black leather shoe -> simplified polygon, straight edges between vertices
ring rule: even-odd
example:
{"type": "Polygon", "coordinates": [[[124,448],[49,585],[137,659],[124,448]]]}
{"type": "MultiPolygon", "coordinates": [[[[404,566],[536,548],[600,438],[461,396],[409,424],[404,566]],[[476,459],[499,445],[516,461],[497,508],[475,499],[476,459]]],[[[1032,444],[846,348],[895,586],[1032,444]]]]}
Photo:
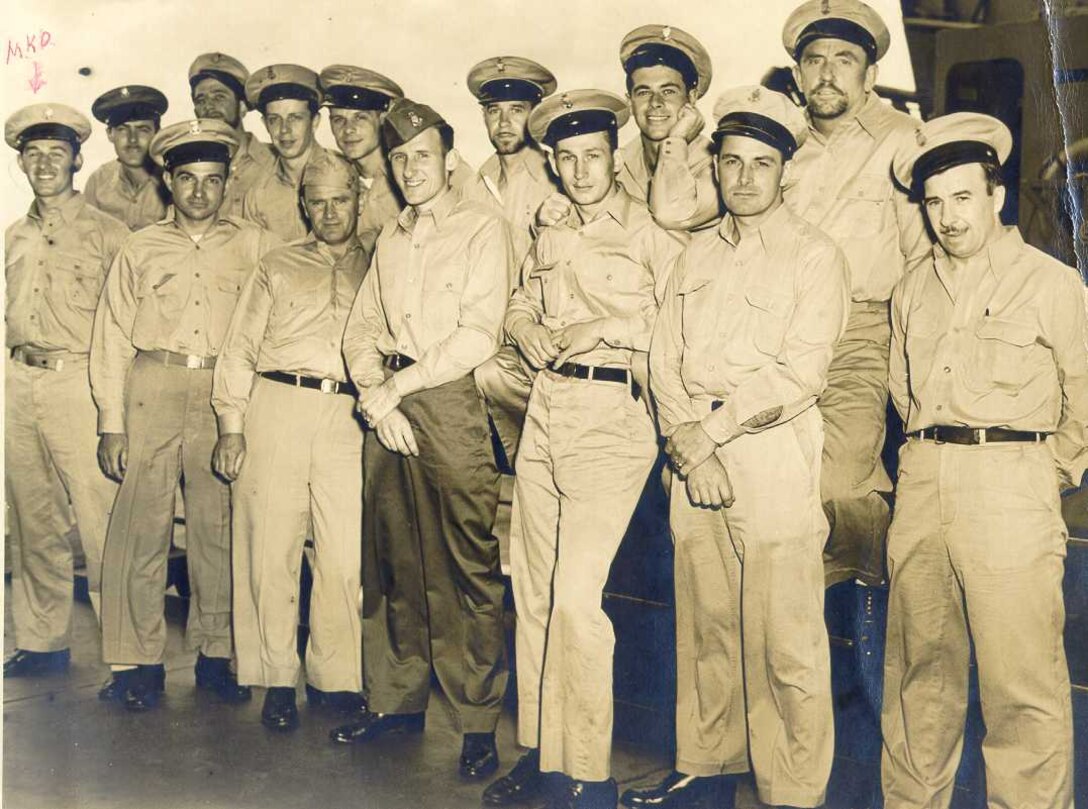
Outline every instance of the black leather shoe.
{"type": "Polygon", "coordinates": [[[35,652],[23,650],[17,650],[3,664],[3,678],[34,677],[66,671],[70,663],[70,653],[68,649],[49,652],[35,652]]]}
{"type": "Polygon", "coordinates": [[[286,687],[271,687],[267,689],[261,716],[261,723],[269,729],[284,732],[295,730],[299,725],[299,717],[296,705],[296,696],[294,688],[286,687]]]}
{"type": "Polygon", "coordinates": [[[305,687],[307,702],[311,708],[325,708],[339,714],[348,715],[360,713],[366,708],[365,698],[360,693],[349,691],[327,691],[321,690],[307,683],[305,687]]]}
{"type": "Polygon", "coordinates": [[[230,659],[224,658],[208,657],[199,652],[195,668],[196,687],[206,690],[214,691],[223,702],[234,704],[248,702],[252,696],[251,687],[238,684],[236,675],[230,671],[230,659]]]}
{"type": "Polygon", "coordinates": [[[571,779],[564,787],[559,794],[553,797],[547,805],[547,809],[615,809],[617,801],[617,785],[613,779],[595,782],[575,780],[571,779]]]}
{"type": "Polygon", "coordinates": [[[735,780],[729,776],[696,777],[673,771],[658,785],[645,789],[628,789],[620,798],[620,803],[629,809],[734,809],[735,780]]]}
{"type": "Polygon", "coordinates": [[[462,778],[471,779],[483,779],[493,774],[498,769],[499,761],[494,733],[465,733],[459,763],[459,772],[462,778]]]}
{"type": "Polygon", "coordinates": [[[333,743],[348,744],[369,741],[387,733],[419,733],[423,731],[425,723],[425,714],[421,712],[408,714],[381,714],[372,712],[368,709],[364,709],[353,722],[335,728],[328,734],[333,743]]]}
{"type": "Polygon", "coordinates": [[[124,692],[121,701],[126,709],[136,712],[141,712],[153,709],[157,706],[164,692],[165,672],[164,665],[140,665],[131,673],[128,679],[128,686],[124,692]]]}
{"type": "Polygon", "coordinates": [[[485,805],[499,807],[529,803],[541,798],[545,790],[546,780],[539,768],[539,750],[531,749],[521,757],[508,774],[496,780],[486,788],[482,796],[482,801],[485,805]]]}
{"type": "MultiPolygon", "coordinates": [[[[111,672],[111,678],[98,693],[99,700],[107,702],[122,702],[125,692],[132,684],[137,669],[133,668],[111,672]]],[[[165,669],[160,667],[156,672],[156,686],[159,693],[165,690],[165,669]]]]}

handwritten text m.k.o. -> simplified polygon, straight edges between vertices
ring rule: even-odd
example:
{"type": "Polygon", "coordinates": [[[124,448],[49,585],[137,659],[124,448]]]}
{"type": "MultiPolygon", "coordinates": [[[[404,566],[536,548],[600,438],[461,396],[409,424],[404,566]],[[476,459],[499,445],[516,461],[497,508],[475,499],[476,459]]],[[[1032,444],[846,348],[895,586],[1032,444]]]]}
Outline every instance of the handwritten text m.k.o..
{"type": "Polygon", "coordinates": [[[46,30],[42,29],[37,33],[29,33],[20,39],[7,38],[5,65],[13,62],[33,58],[44,49],[54,45],[52,34],[46,30]]]}

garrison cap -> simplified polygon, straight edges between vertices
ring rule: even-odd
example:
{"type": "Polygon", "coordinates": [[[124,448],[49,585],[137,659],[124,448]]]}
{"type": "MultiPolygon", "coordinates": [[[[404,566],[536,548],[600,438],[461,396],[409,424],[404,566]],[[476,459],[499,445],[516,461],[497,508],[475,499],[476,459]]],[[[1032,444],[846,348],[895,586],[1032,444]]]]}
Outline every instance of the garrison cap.
{"type": "Polygon", "coordinates": [[[620,61],[628,77],[637,68],[658,65],[664,65],[678,70],[682,75],[688,88],[695,91],[697,99],[706,94],[712,78],[712,63],[708,53],[695,37],[680,29],[672,26],[655,24],[641,26],[628,33],[622,40],[620,48],[620,61]]]}
{"type": "Polygon", "coordinates": [[[284,99],[296,99],[310,102],[315,105],[320,103],[320,93],[318,87],[318,75],[313,71],[305,67],[293,64],[275,64],[261,69],[250,75],[245,84],[246,99],[249,106],[263,113],[266,106],[271,102],[284,99]]]}
{"type": "Polygon", "coordinates": [[[712,136],[715,146],[719,147],[723,138],[729,135],[737,135],[756,139],[777,148],[782,154],[784,161],[789,160],[806,139],[808,132],[807,120],[799,107],[788,96],[757,85],[733,88],[722,93],[717,100],[713,111],[717,126],[712,136]]]}
{"type": "Polygon", "coordinates": [[[629,106],[625,100],[609,92],[589,89],[567,91],[547,98],[530,113],[527,128],[534,139],[554,149],[558,140],[592,132],[605,131],[614,134],[626,123],[630,116],[629,106]]]}
{"type": "Polygon", "coordinates": [[[197,162],[221,162],[228,165],[239,144],[239,139],[233,128],[220,120],[204,118],[180,122],[165,127],[156,134],[150,145],[149,154],[154,162],[169,172],[183,164],[197,162]]]}
{"type": "Polygon", "coordinates": [[[130,121],[138,121],[151,120],[157,123],[168,108],[168,101],[164,94],[155,88],[139,85],[130,85],[112,89],[101,95],[93,102],[91,112],[96,119],[110,127],[115,127],[130,121]]]}
{"type": "Polygon", "coordinates": [[[909,189],[919,189],[928,177],[959,165],[970,163],[979,163],[999,168],[1007,159],[1012,149],[1012,136],[1007,126],[998,119],[984,114],[969,112],[958,112],[932,119],[919,126],[913,141],[901,146],[893,157],[893,171],[898,183],[909,189]]]}
{"type": "Polygon", "coordinates": [[[405,96],[400,86],[390,79],[374,71],[350,65],[332,65],[322,70],[319,76],[319,85],[325,106],[365,110],[385,111],[393,100],[405,96]]]}
{"type": "Polygon", "coordinates": [[[229,87],[241,101],[246,101],[246,92],[245,85],[249,77],[249,72],[241,62],[231,56],[218,52],[212,52],[199,55],[189,67],[189,82],[191,89],[195,89],[200,82],[207,78],[212,78],[229,87]]]}
{"type": "Polygon", "coordinates": [[[822,38],[832,38],[846,40],[864,48],[872,62],[879,61],[888,50],[890,43],[890,34],[884,21],[874,9],[860,0],[808,0],[795,9],[788,17],[782,32],[782,39],[785,50],[798,62],[804,49],[812,41],[822,38]]]}
{"type": "Polygon", "coordinates": [[[500,56],[487,59],[475,65],[468,73],[467,84],[469,91],[483,104],[501,101],[526,101],[535,105],[555,91],[557,82],[553,74],[543,66],[531,60],[515,56],[500,56]]]}
{"type": "Polygon", "coordinates": [[[40,139],[62,140],[70,143],[76,151],[91,133],[91,125],[87,118],[75,109],[66,105],[49,103],[39,103],[20,108],[6,120],[4,130],[5,140],[10,147],[21,151],[27,142],[40,139]]]}
{"type": "Polygon", "coordinates": [[[403,97],[393,102],[381,123],[381,134],[383,145],[388,152],[408,142],[427,129],[437,127],[441,132],[443,128],[452,136],[452,127],[431,107],[403,97]]]}
{"type": "Polygon", "coordinates": [[[357,170],[349,161],[337,154],[325,150],[316,153],[304,168],[301,180],[301,186],[314,185],[326,186],[350,190],[357,190],[359,183],[357,170]]]}

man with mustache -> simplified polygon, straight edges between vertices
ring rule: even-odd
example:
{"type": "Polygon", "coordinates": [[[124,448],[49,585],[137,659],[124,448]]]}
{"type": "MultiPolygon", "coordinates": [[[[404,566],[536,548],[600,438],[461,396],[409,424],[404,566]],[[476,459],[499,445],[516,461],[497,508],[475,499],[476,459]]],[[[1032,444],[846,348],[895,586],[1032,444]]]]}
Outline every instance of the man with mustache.
{"type": "MultiPolygon", "coordinates": [[[[467,85],[480,104],[489,139],[496,151],[479,170],[473,196],[489,203],[498,205],[510,226],[514,247],[514,272],[518,273],[532,243],[532,227],[541,203],[560,191],[544,154],[528,133],[527,125],[531,110],[555,90],[556,79],[544,66],[523,57],[501,56],[481,61],[468,72],[467,85]]],[[[475,374],[477,385],[487,401],[491,417],[504,451],[507,469],[511,471],[519,440],[532,381],[532,370],[526,367],[514,346],[504,345],[492,359],[477,368],[475,374]]],[[[521,278],[513,277],[511,287],[516,287],[521,278]]]]}
{"type": "Polygon", "coordinates": [[[272,730],[291,731],[299,725],[295,696],[300,667],[297,635],[300,566],[309,523],[314,527],[313,579],[306,658],[306,690],[309,703],[347,710],[358,706],[362,689],[359,609],[363,429],[355,412],[355,388],[348,381],[340,346],[346,320],[370,257],[356,238],[359,177],[355,167],[341,156],[328,154],[316,157],[303,169],[303,203],[314,230],[309,238],[268,253],[242,292],[215,369],[212,396],[220,433],[213,456],[213,469],[232,484],[234,619],[239,683],[267,688],[261,722],[272,730]]]}
{"type": "Polygon", "coordinates": [[[95,458],[96,415],[87,373],[94,309],[110,264],[129,232],[123,223],[87,204],[85,197],[73,189],[73,177],[82,165],[81,146],[92,130],[85,116],[65,105],[46,103],[21,108],[5,121],[4,135],[35,195],[27,215],[8,226],[5,235],[6,316],[5,415],[5,471],[12,565],[11,604],[16,650],[3,666],[3,678],[33,676],[69,668],[69,638],[73,585],[73,556],[67,533],[74,513],[86,557],[88,590],[97,617],[100,609],[100,578],[107,523],[117,487],[99,470],[95,458]]]}
{"type": "Polygon", "coordinates": [[[196,686],[215,691],[224,702],[248,700],[250,690],[239,686],[228,668],[232,656],[229,487],[214,475],[210,462],[218,434],[211,402],[212,372],[240,291],[264,254],[279,241],[257,225],[220,214],[230,158],[237,143],[234,129],[222,121],[197,119],[163,128],[152,142],[150,152],[174,198],[170,216],[132,235],[114,261],[96,312],[90,371],[91,386],[99,412],[99,462],[110,477],[122,482],[110,521],[103,567],[103,656],[108,663],[136,667],[118,672],[100,697],[120,701],[132,712],[155,708],[164,692],[166,628],[163,612],[167,559],[172,535],[176,488],[184,475],[187,560],[192,589],[186,634],[188,646],[197,649],[196,686]]]}
{"type": "Polygon", "coordinates": [[[292,64],[276,64],[261,69],[250,75],[245,85],[247,102],[250,107],[259,111],[271,139],[276,162],[255,181],[243,198],[242,216],[288,241],[304,237],[309,231],[299,197],[302,171],[312,158],[327,151],[315,142],[315,131],[320,121],[320,94],[317,74],[307,68],[292,64]]]}
{"type": "Polygon", "coordinates": [[[197,118],[221,120],[234,129],[238,140],[238,147],[231,161],[229,176],[222,209],[225,214],[241,216],[242,211],[242,199],[264,170],[273,166],[276,158],[271,149],[244,128],[243,119],[247,109],[245,86],[250,74],[241,61],[217,51],[198,55],[189,68],[188,77],[194,113],[197,118]]]}
{"type": "Polygon", "coordinates": [[[84,193],[90,204],[122,221],[134,231],[160,220],[165,214],[169,197],[157,168],[148,156],[149,143],[159,130],[161,118],[168,108],[168,101],[160,91],[150,87],[130,85],[111,90],[98,97],[92,105],[92,113],[96,119],[105,124],[107,136],[114,147],[118,159],[96,169],[87,180],[84,193]]]}
{"type": "Polygon", "coordinates": [[[400,212],[402,203],[392,180],[380,140],[380,125],[382,116],[392,101],[403,97],[403,91],[394,81],[372,70],[348,65],[331,65],[320,72],[319,81],[324,106],[328,109],[329,125],[341,153],[356,166],[361,184],[356,237],[370,256],[383,226],[400,212]]]}
{"type": "Polygon", "coordinates": [[[930,257],[899,282],[892,297],[891,397],[906,426],[908,439],[901,449],[895,513],[888,536],[890,591],[883,715],[883,791],[888,809],[946,809],[950,804],[964,738],[970,658],[974,654],[986,733],[982,743],[988,806],[1046,809],[1072,809],[1074,756],[1070,678],[1063,645],[1064,608],[1062,586],[1067,535],[1060,508],[1060,494],[1088,482],[1088,335],[1082,281],[1077,272],[1024,243],[1016,226],[1003,227],[999,216],[1006,197],[1001,168],[1012,148],[1012,135],[1001,121],[976,113],[957,113],[928,121],[894,156],[894,177],[919,198],[937,240],[930,257]]]}

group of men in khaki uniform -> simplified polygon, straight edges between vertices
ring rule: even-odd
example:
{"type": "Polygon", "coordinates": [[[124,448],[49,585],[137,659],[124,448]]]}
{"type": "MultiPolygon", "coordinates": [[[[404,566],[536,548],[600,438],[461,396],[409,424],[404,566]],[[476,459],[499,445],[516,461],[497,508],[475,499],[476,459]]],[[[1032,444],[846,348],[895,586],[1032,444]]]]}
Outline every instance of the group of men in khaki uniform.
{"type": "Polygon", "coordinates": [[[808,0],[790,14],[782,34],[806,108],[764,87],[732,87],[717,99],[710,136],[695,105],[711,85],[711,59],[696,37],[673,26],[640,26],[619,47],[629,95],[558,87],[552,72],[523,56],[487,58],[467,75],[495,153],[477,174],[458,155],[451,125],[388,78],[364,67],[275,64],[252,73],[226,54],[203,54],[188,72],[197,119],[160,127],[167,100],[152,87],[117,87],[93,105],[119,155],[74,192],[89,121],[63,104],[33,104],[9,117],[4,133],[36,195],[28,215],[7,229],[7,491],[13,508],[15,655],[5,663],[5,678],[67,668],[72,565],[68,528],[78,525],[111,678],[99,696],[136,711],[156,707],[165,691],[163,594],[178,482],[183,486],[191,593],[187,640],[197,650],[196,683],[232,703],[266,688],[261,722],[274,731],[297,728],[299,574],[307,538],[313,581],[305,675],[307,699],[350,717],[329,735],[345,745],[423,729],[433,670],[462,733],[461,777],[484,780],[499,769],[495,731],[507,677],[502,579],[493,527],[502,467],[515,470],[511,544],[522,759],[482,793],[486,806],[732,807],[738,775],[752,771],[760,800],[773,806],[821,806],[835,751],[824,586],[855,579],[859,588],[891,583],[883,708],[885,805],[947,807],[963,740],[969,646],[974,643],[988,733],[983,747],[991,803],[1022,807],[1072,807],[1072,714],[1062,640],[1060,491],[1081,485],[1088,459],[1088,330],[1077,273],[1030,248],[1000,221],[1009,130],[988,116],[959,113],[921,125],[872,93],[890,37],[880,16],[860,0],[808,0]],[[660,784],[619,794],[610,772],[613,631],[601,605],[606,578],[663,440],[675,553],[677,660],[676,767],[660,784]],[[882,452],[888,391],[906,426],[893,520],[882,452]],[[272,146],[243,130],[245,110],[260,111],[272,146]],[[314,141],[324,106],[340,155],[314,141]],[[633,117],[640,134],[621,148],[618,130],[633,117]]]}

